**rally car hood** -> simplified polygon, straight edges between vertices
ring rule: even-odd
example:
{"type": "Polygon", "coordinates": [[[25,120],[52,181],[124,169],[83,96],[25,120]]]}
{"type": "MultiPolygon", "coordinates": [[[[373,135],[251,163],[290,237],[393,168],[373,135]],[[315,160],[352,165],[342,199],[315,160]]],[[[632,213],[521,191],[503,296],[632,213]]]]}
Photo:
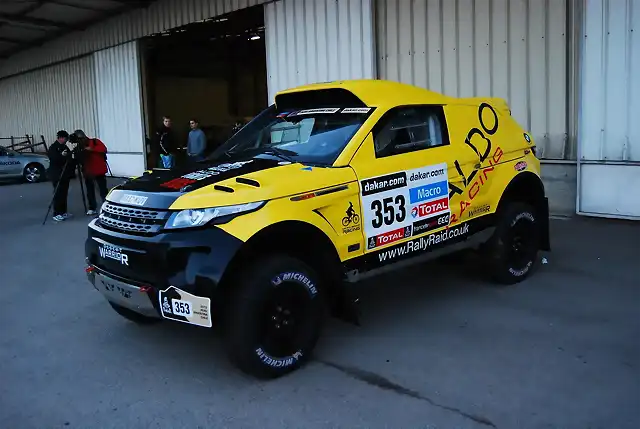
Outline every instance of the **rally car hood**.
{"type": "Polygon", "coordinates": [[[254,158],[235,162],[204,164],[195,169],[185,170],[154,170],[119,186],[110,193],[107,199],[112,202],[144,208],[165,209],[174,209],[201,208],[240,204],[273,199],[313,191],[357,180],[351,168],[318,167],[269,159],[254,158]]]}

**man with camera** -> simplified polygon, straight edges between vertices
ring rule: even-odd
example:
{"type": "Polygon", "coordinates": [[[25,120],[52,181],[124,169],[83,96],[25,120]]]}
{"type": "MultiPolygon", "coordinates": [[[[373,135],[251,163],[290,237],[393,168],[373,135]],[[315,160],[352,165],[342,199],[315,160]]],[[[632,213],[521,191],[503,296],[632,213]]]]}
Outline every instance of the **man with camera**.
{"type": "Polygon", "coordinates": [[[74,133],[78,142],[77,151],[77,157],[82,168],[82,172],[86,187],[88,207],[87,215],[95,215],[97,207],[95,192],[94,181],[97,185],[102,202],[104,202],[108,193],[106,175],[108,170],[107,159],[107,147],[99,138],[88,138],[82,130],[76,130],[74,133]]]}
{"type": "Polygon", "coordinates": [[[57,222],[63,221],[72,216],[67,211],[67,202],[70,179],[73,177],[76,165],[72,152],[66,144],[69,139],[69,134],[64,129],[57,132],[57,140],[48,148],[48,156],[50,160],[50,166],[48,171],[48,175],[54,187],[53,208],[53,220],[57,222]]]}

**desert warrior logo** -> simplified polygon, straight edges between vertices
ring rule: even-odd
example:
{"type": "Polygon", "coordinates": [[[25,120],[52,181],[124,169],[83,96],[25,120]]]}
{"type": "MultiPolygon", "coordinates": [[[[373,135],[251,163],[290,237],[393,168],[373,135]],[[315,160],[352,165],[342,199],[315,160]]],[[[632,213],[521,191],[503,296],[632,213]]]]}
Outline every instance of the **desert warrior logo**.
{"type": "Polygon", "coordinates": [[[432,246],[444,243],[453,238],[459,237],[467,234],[469,230],[469,225],[465,223],[466,224],[453,228],[447,229],[443,231],[425,236],[408,242],[398,247],[384,251],[379,254],[379,261],[381,262],[415,252],[425,251],[432,246]]]}

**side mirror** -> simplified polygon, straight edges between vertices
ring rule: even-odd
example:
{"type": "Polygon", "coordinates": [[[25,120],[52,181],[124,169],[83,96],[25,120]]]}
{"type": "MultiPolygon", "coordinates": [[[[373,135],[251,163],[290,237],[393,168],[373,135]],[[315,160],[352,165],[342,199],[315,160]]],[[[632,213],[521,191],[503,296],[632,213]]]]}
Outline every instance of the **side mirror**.
{"type": "Polygon", "coordinates": [[[9,157],[13,157],[16,155],[12,152],[9,152],[8,155],[9,157]]]}

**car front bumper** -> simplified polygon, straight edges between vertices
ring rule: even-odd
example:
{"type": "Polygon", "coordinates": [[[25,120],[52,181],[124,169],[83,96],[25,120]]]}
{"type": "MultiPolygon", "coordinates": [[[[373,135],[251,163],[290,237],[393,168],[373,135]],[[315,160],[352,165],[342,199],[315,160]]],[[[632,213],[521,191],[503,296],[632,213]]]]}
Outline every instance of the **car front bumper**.
{"type": "Polygon", "coordinates": [[[87,276],[92,285],[109,301],[148,317],[163,317],[160,306],[161,292],[173,287],[184,293],[209,299],[215,303],[217,297],[216,292],[228,265],[242,244],[242,241],[215,227],[205,229],[164,232],[153,236],[143,236],[128,234],[105,228],[100,224],[99,219],[94,219],[88,225],[88,236],[85,242],[85,258],[87,276]]]}

